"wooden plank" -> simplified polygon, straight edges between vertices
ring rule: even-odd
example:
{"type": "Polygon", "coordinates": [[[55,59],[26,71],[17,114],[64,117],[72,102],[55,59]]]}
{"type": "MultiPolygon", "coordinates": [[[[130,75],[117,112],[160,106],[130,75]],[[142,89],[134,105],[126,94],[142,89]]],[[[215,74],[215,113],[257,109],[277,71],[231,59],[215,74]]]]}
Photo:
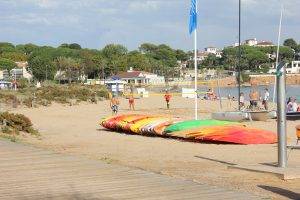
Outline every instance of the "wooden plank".
{"type": "Polygon", "coordinates": [[[2,150],[0,161],[0,200],[27,198],[25,199],[60,199],[78,197],[78,199],[87,197],[111,199],[146,199],[150,200],[165,199],[171,200],[182,199],[215,199],[220,197],[230,199],[257,199],[250,194],[229,190],[222,188],[196,183],[191,181],[187,181],[137,169],[104,163],[100,161],[95,161],[77,156],[67,156],[18,144],[0,141],[0,151],[2,150]]]}

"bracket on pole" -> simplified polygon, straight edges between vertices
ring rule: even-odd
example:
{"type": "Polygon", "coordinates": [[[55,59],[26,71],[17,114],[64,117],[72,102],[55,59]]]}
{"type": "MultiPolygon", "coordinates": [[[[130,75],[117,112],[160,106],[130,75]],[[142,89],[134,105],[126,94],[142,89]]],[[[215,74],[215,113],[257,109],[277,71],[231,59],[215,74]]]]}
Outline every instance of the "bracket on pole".
{"type": "Polygon", "coordinates": [[[276,67],[276,76],[278,77],[283,75],[283,68],[286,64],[286,62],[285,61],[281,61],[276,67]]]}

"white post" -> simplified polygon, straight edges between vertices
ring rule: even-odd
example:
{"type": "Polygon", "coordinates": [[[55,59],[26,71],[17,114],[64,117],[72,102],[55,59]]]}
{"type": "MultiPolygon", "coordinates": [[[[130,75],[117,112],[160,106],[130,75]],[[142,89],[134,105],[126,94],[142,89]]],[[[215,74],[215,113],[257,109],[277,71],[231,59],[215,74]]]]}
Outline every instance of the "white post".
{"type": "MultiPolygon", "coordinates": [[[[276,60],[275,69],[278,66],[279,62],[279,58],[280,44],[282,24],[283,12],[283,6],[282,4],[281,11],[280,19],[279,28],[278,34],[277,49],[276,60]]],[[[276,74],[274,78],[274,83],[273,98],[273,104],[275,101],[275,97],[277,84],[277,80],[275,79],[277,79],[276,74]]]]}
{"type": "MultiPolygon", "coordinates": [[[[198,83],[197,81],[198,77],[197,60],[197,27],[194,31],[194,60],[195,76],[195,120],[198,120],[198,96],[197,89],[198,83]]],[[[197,0],[196,3],[196,13],[198,12],[197,9],[197,0]]]]}

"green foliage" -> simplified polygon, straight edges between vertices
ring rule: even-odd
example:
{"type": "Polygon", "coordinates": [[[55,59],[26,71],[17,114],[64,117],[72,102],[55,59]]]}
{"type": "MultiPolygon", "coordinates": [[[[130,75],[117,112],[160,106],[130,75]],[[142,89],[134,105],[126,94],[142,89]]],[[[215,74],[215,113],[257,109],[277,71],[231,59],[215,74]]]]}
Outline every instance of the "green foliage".
{"type": "Polygon", "coordinates": [[[28,133],[35,135],[37,134],[37,131],[32,127],[33,125],[30,119],[27,117],[21,114],[15,114],[7,112],[5,112],[0,114],[0,122],[3,123],[5,122],[7,124],[1,124],[5,126],[4,127],[2,130],[3,132],[3,130],[7,133],[17,133],[20,131],[28,133]]]}
{"type": "Polygon", "coordinates": [[[68,80],[73,80],[78,79],[78,76],[85,75],[89,78],[101,78],[110,76],[122,71],[126,71],[131,67],[137,70],[143,70],[156,73],[167,76],[175,76],[178,72],[173,68],[178,66],[177,60],[185,61],[189,59],[189,54],[179,49],[176,50],[164,44],[158,45],[147,43],[141,45],[138,51],[128,52],[127,48],[119,44],[110,44],[106,46],[101,50],[87,49],[82,49],[80,45],[76,43],[70,44],[65,43],[56,48],[45,46],[39,46],[32,44],[27,44],[14,46],[12,43],[0,43],[0,58],[8,60],[2,60],[2,68],[7,68],[11,69],[14,64],[8,61],[28,61],[29,67],[33,74],[35,79],[40,81],[53,80],[55,74],[58,69],[64,70],[64,73],[68,80]],[[61,58],[65,59],[64,60],[62,65],[61,58]]]}
{"type": "Polygon", "coordinates": [[[270,63],[265,63],[260,66],[260,71],[263,73],[267,73],[272,66],[272,64],[270,63]]]}
{"type": "Polygon", "coordinates": [[[217,56],[213,54],[209,54],[207,58],[201,63],[204,67],[210,68],[211,67],[215,67],[219,65],[220,65],[220,59],[216,57],[217,56]]]}
{"type": "Polygon", "coordinates": [[[109,59],[111,59],[122,56],[126,55],[128,51],[127,48],[119,44],[110,44],[106,46],[105,46],[102,51],[103,56],[109,59]]]}
{"type": "Polygon", "coordinates": [[[14,45],[10,43],[2,42],[0,42],[0,54],[2,54],[4,52],[15,52],[16,50],[14,45]]]}
{"type": "Polygon", "coordinates": [[[95,94],[99,97],[107,98],[108,96],[108,92],[106,88],[104,87],[97,86],[93,87],[89,87],[76,85],[61,85],[63,86],[55,85],[51,85],[53,86],[48,86],[40,88],[35,92],[36,96],[37,103],[42,105],[45,101],[49,103],[53,102],[62,103],[69,103],[71,99],[74,99],[78,101],[88,101],[94,98],[95,98],[95,94]]]}
{"type": "Polygon", "coordinates": [[[3,52],[0,57],[8,59],[15,62],[23,61],[27,61],[27,57],[24,53],[18,52],[3,52]]]}
{"type": "Polygon", "coordinates": [[[189,58],[188,54],[182,50],[178,49],[176,51],[175,49],[175,54],[177,55],[175,55],[177,60],[182,61],[187,61],[189,58]]]}
{"type": "Polygon", "coordinates": [[[3,133],[5,134],[0,134],[0,137],[8,140],[12,142],[17,142],[18,140],[14,133],[13,134],[11,129],[8,128],[10,127],[5,126],[7,127],[2,127],[2,130],[1,128],[2,133],[3,133]]]}
{"type": "MultiPolygon", "coordinates": [[[[59,70],[63,72],[64,73],[60,75],[63,76],[70,82],[71,84],[72,80],[78,80],[78,78],[80,75],[80,61],[73,58],[59,57],[56,61],[56,66],[57,66],[59,70]]],[[[61,77],[58,78],[61,79],[61,77]]]]}
{"type": "Polygon", "coordinates": [[[183,51],[179,50],[175,50],[165,44],[157,45],[149,43],[143,43],[139,48],[140,52],[148,58],[147,64],[148,62],[153,72],[163,75],[167,78],[172,77],[178,75],[178,71],[174,70],[174,68],[178,66],[177,61],[180,60],[184,61],[188,59],[188,54],[183,51]]]}
{"type": "Polygon", "coordinates": [[[31,57],[29,60],[29,65],[32,72],[35,78],[39,80],[39,81],[43,81],[49,79],[49,80],[53,80],[56,72],[56,67],[53,63],[51,59],[47,56],[37,56],[35,57],[31,57]]]}
{"type": "Polygon", "coordinates": [[[250,77],[249,74],[241,73],[241,81],[242,83],[249,82],[250,81],[250,77]]]}
{"type": "Polygon", "coordinates": [[[17,81],[18,87],[19,89],[23,89],[29,87],[30,86],[30,82],[26,79],[24,78],[22,78],[17,81]]]}
{"type": "Polygon", "coordinates": [[[33,52],[39,48],[38,46],[30,43],[28,44],[22,45],[18,45],[16,46],[16,50],[25,54],[25,55],[29,55],[33,52]]]}
{"type": "MultiPolygon", "coordinates": [[[[269,59],[267,55],[269,54],[272,55],[276,54],[277,49],[278,48],[274,46],[270,47],[256,47],[244,45],[241,48],[241,69],[243,70],[260,71],[263,67],[265,72],[267,64],[274,61],[273,59],[269,59]],[[261,66],[263,65],[264,67],[261,66]]],[[[234,69],[237,67],[238,63],[238,48],[236,47],[228,47],[223,50],[223,56],[221,60],[221,63],[225,68],[230,69],[234,69]]],[[[294,54],[293,50],[289,47],[285,46],[281,46],[280,49],[280,60],[287,60],[289,61],[293,59],[294,54]]]]}
{"type": "Polygon", "coordinates": [[[293,38],[289,38],[285,40],[283,44],[283,45],[291,48],[295,50],[297,49],[297,43],[293,38]]]}
{"type": "Polygon", "coordinates": [[[124,66],[124,59],[126,59],[126,57],[125,57],[128,51],[127,48],[121,45],[117,44],[109,44],[103,48],[101,52],[103,56],[107,61],[107,64],[111,75],[118,73],[120,71],[124,71],[127,67],[128,66],[124,66]]]}
{"type": "Polygon", "coordinates": [[[75,49],[79,50],[83,48],[78,44],[76,43],[69,44],[63,43],[65,44],[62,44],[58,47],[64,48],[75,49]]]}
{"type": "Polygon", "coordinates": [[[0,69],[3,70],[7,70],[9,71],[14,68],[17,67],[17,66],[14,61],[11,60],[6,58],[0,58],[0,69]]]}

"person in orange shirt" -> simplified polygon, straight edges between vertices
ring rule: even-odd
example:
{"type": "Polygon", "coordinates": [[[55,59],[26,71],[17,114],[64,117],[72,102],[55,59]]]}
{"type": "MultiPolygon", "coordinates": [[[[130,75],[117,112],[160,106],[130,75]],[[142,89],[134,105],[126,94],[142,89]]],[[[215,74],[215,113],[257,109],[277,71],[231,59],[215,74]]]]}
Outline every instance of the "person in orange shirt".
{"type": "Polygon", "coordinates": [[[167,104],[167,109],[171,108],[170,107],[171,93],[170,95],[169,91],[166,91],[166,95],[165,93],[164,97],[167,104]]]}
{"type": "Polygon", "coordinates": [[[131,110],[135,110],[135,101],[134,96],[132,93],[129,97],[129,109],[131,110]]]}

